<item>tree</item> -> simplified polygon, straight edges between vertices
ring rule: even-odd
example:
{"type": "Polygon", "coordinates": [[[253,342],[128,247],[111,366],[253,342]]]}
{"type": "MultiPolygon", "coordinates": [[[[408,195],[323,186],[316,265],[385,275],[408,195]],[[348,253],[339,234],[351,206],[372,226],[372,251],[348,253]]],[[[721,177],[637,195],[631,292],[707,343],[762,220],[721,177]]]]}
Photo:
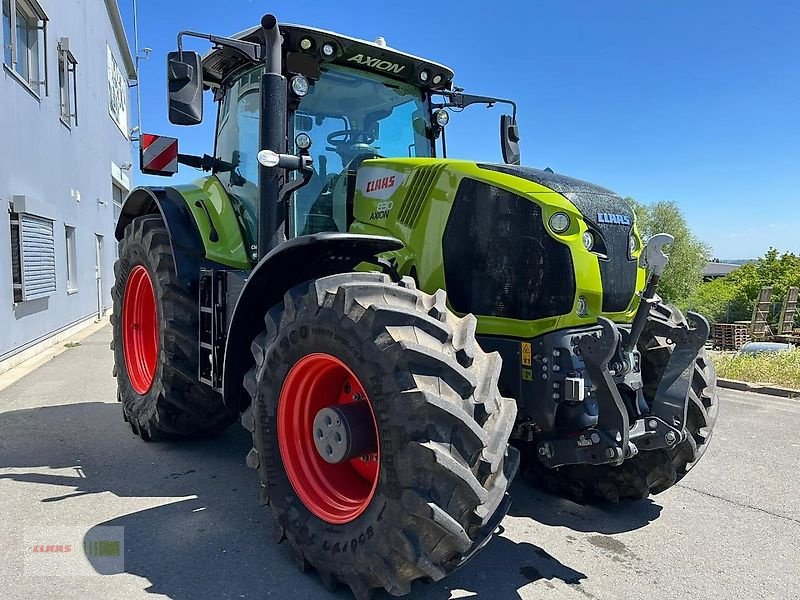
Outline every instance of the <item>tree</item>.
{"type": "Polygon", "coordinates": [[[738,320],[750,320],[754,305],[762,286],[773,286],[773,302],[782,303],[790,286],[800,286],[800,257],[791,253],[781,254],[772,247],[764,256],[753,262],[744,265],[725,277],[702,284],[688,300],[688,306],[716,322],[730,322],[738,320]]]}
{"type": "Polygon", "coordinates": [[[645,240],[658,233],[669,233],[676,239],[666,250],[671,258],[659,285],[659,293],[666,301],[685,307],[689,298],[700,287],[704,268],[710,257],[710,247],[698,239],[691,231],[682,212],[676,202],[664,201],[648,205],[642,204],[631,198],[627,198],[635,213],[639,233],[645,240]]]}

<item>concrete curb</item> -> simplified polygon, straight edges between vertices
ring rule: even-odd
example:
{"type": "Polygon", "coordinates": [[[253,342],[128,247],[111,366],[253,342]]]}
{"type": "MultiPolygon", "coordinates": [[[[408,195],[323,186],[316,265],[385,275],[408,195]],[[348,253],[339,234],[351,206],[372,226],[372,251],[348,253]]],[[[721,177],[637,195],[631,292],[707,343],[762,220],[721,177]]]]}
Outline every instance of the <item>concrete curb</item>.
{"type": "Polygon", "coordinates": [[[753,383],[735,380],[731,380],[719,378],[717,381],[718,386],[722,388],[731,389],[739,391],[763,394],[793,399],[800,399],[800,390],[784,388],[767,384],[763,384],[753,383]]]}

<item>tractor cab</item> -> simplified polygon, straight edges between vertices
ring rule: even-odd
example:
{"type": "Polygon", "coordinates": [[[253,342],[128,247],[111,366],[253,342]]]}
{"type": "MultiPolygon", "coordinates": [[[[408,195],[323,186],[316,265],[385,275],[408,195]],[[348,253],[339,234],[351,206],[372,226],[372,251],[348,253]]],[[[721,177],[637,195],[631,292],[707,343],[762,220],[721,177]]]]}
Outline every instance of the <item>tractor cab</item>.
{"type": "MultiPolygon", "coordinates": [[[[292,109],[287,120],[288,153],[294,154],[307,153],[313,160],[309,181],[297,191],[289,214],[288,237],[325,231],[347,231],[353,196],[353,184],[358,167],[365,160],[378,157],[433,157],[435,134],[431,126],[429,95],[419,87],[378,74],[333,63],[320,65],[319,77],[315,80],[297,74],[290,80],[292,109]]],[[[260,106],[259,82],[263,73],[263,66],[235,74],[225,81],[221,90],[216,157],[222,167],[215,170],[230,195],[236,197],[243,207],[254,210],[258,203],[259,110],[260,106]],[[238,164],[234,172],[224,169],[227,164],[238,164]]]]}
{"type": "MultiPolygon", "coordinates": [[[[501,141],[508,162],[519,162],[515,104],[501,99],[464,94],[452,85],[453,72],[447,67],[388,47],[382,38],[370,42],[314,28],[292,25],[280,25],[280,40],[271,41],[264,25],[227,38],[184,31],[179,37],[179,50],[169,55],[170,121],[183,126],[202,122],[203,112],[201,89],[213,89],[218,108],[214,157],[181,157],[180,162],[210,170],[218,178],[233,203],[254,262],[264,255],[277,230],[281,230],[277,240],[323,232],[346,232],[352,222],[357,171],[365,160],[377,158],[432,158],[438,154],[446,156],[444,128],[449,119],[445,107],[462,108],[473,103],[507,103],[514,106],[514,114],[502,116],[501,141]],[[309,157],[305,173],[290,170],[285,176],[263,171],[257,156],[264,149],[277,153],[309,157]],[[216,46],[205,57],[182,49],[182,38],[186,36],[205,38],[216,46]],[[286,180],[299,180],[289,193],[279,193],[286,180]],[[274,221],[264,205],[282,204],[274,221]],[[281,178],[281,184],[264,185],[266,180],[281,178]]],[[[144,168],[146,172],[160,174],[157,170],[144,168]]]]}
{"type": "MultiPolygon", "coordinates": [[[[450,90],[453,72],[444,66],[388,48],[382,39],[372,43],[308,27],[282,25],[282,74],[287,78],[288,90],[284,119],[288,154],[311,156],[312,164],[306,183],[295,192],[286,214],[285,237],[322,232],[346,232],[351,218],[355,173],[364,160],[379,157],[433,157],[435,141],[440,132],[431,125],[433,94],[450,90]]],[[[261,83],[268,66],[254,63],[234,45],[219,44],[202,61],[203,83],[214,90],[219,106],[215,157],[218,166],[213,170],[241,207],[247,232],[255,243],[257,208],[260,200],[258,183],[262,97],[261,83]]],[[[233,39],[260,46],[265,43],[263,28],[255,28],[236,35],[233,39]]]]}

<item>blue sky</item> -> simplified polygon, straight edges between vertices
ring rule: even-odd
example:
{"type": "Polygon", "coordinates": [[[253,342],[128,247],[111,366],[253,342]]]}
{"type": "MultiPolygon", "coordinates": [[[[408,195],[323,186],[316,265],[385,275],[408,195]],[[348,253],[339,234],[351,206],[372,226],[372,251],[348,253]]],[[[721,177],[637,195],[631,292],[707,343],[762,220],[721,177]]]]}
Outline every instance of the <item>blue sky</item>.
{"type": "MultiPolygon", "coordinates": [[[[283,22],[307,24],[371,40],[383,35],[391,46],[449,65],[456,73],[456,83],[471,92],[512,98],[518,101],[523,164],[542,168],[548,166],[561,173],[592,181],[644,202],[674,200],[680,205],[697,235],[712,246],[717,258],[755,258],[771,246],[800,254],[800,46],[797,31],[800,20],[800,3],[781,0],[765,2],[735,0],[650,2],[638,0],[592,2],[588,0],[514,1],[442,0],[438,2],[315,2],[240,0],[139,0],[140,46],[154,49],[149,61],[141,63],[142,119],[145,131],[180,137],[183,153],[212,152],[214,107],[208,101],[206,124],[192,128],[174,128],[166,120],[165,55],[174,48],[177,31],[185,29],[229,35],[259,23],[262,14],[271,11],[283,22]]],[[[453,117],[448,128],[449,154],[453,157],[499,161],[498,122],[500,111],[474,106],[453,117]]],[[[132,26],[132,0],[118,0],[127,23],[132,26]]],[[[182,166],[181,181],[195,178],[194,170],[182,166]]],[[[140,175],[138,184],[150,180],[140,175]]]]}

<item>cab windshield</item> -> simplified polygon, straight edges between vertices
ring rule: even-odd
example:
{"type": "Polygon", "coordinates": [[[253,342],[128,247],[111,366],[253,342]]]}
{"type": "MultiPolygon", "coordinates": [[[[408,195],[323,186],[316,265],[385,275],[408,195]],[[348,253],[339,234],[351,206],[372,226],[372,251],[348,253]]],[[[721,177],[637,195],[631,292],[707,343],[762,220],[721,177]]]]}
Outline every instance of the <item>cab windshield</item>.
{"type": "Polygon", "coordinates": [[[314,174],[310,182],[296,194],[292,226],[295,236],[323,231],[346,231],[348,223],[347,200],[352,198],[357,167],[366,159],[380,157],[432,157],[433,145],[429,133],[429,114],[423,94],[418,88],[365,72],[334,65],[324,65],[321,77],[301,100],[293,118],[290,139],[296,139],[299,134],[306,134],[313,140],[310,150],[314,163],[314,174]]]}
{"type": "MultiPolygon", "coordinates": [[[[310,150],[314,163],[314,174],[309,183],[296,193],[290,218],[290,233],[300,235],[323,231],[346,231],[348,224],[347,199],[352,196],[356,170],[364,159],[379,157],[432,157],[433,143],[430,134],[430,117],[426,99],[418,88],[360,71],[328,64],[322,67],[321,77],[301,100],[289,123],[290,152],[297,152],[294,142],[298,134],[305,133],[313,140],[310,150]]],[[[233,77],[227,84],[219,109],[215,157],[219,162],[214,173],[227,190],[243,226],[248,248],[255,258],[258,208],[258,167],[260,108],[260,84],[263,66],[233,77]]]]}

